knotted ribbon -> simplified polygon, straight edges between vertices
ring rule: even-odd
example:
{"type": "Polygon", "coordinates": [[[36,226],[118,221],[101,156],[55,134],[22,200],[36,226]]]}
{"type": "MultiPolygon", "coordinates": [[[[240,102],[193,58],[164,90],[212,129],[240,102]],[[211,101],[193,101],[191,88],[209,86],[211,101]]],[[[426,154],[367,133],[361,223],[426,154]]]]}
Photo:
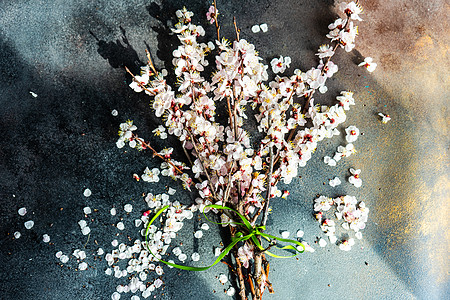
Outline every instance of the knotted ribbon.
{"type": "Polygon", "coordinates": [[[241,226],[245,228],[246,234],[240,231],[232,238],[232,242],[224,249],[214,262],[214,263],[209,266],[201,267],[193,267],[180,265],[157,258],[152,252],[148,244],[148,233],[151,225],[165,210],[169,208],[169,205],[162,207],[152,218],[147,225],[145,233],[145,239],[147,248],[151,254],[161,262],[169,266],[184,270],[195,271],[203,271],[212,267],[221,261],[232,249],[237,243],[251,239],[257,248],[270,256],[278,258],[289,258],[304,252],[305,246],[301,243],[295,240],[281,238],[261,232],[266,229],[265,226],[252,226],[248,220],[243,215],[231,208],[219,205],[212,204],[204,207],[203,212],[206,219],[211,223],[223,225],[232,224],[241,226]],[[204,211],[205,208],[211,208],[219,210],[230,210],[237,214],[241,219],[243,223],[236,222],[218,223],[209,220],[204,211]],[[274,254],[266,250],[261,244],[258,237],[262,237],[268,241],[274,240],[294,244],[301,247],[303,250],[299,250],[295,247],[291,245],[287,245],[283,247],[274,246],[281,250],[293,250],[299,253],[288,256],[282,256],[274,254]]]}

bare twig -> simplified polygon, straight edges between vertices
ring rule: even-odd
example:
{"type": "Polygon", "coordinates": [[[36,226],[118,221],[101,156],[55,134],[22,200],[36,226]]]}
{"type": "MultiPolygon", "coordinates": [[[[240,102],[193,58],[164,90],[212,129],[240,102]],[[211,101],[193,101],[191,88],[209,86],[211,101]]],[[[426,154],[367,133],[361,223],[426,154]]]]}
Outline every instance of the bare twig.
{"type": "Polygon", "coordinates": [[[220,27],[218,21],[218,15],[217,11],[216,0],[214,0],[213,3],[214,8],[215,10],[214,17],[216,29],[217,35],[217,40],[220,41],[220,27]]]}
{"type": "Polygon", "coordinates": [[[236,33],[236,40],[238,41],[240,40],[239,36],[240,34],[240,30],[237,26],[236,19],[237,18],[233,17],[233,21],[236,33]]]}
{"type": "Polygon", "coordinates": [[[135,135],[133,133],[133,138],[144,147],[142,148],[147,148],[153,151],[153,156],[156,156],[160,158],[171,165],[178,173],[183,174],[183,172],[169,159],[167,159],[161,155],[152,147],[147,143],[144,141],[140,139],[135,135]]]}
{"type": "Polygon", "coordinates": [[[146,49],[145,50],[148,61],[148,63],[155,74],[157,73],[156,68],[155,68],[151,58],[151,56],[150,52],[146,49]]]}

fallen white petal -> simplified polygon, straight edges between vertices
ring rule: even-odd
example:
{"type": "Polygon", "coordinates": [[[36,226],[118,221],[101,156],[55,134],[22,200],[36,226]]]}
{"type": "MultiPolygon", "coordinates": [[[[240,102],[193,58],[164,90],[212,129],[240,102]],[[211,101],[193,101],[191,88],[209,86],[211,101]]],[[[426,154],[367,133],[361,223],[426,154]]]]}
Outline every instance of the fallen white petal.
{"type": "Polygon", "coordinates": [[[195,251],[192,255],[192,260],[195,261],[199,261],[200,257],[200,255],[196,252],[195,251]]]}
{"type": "Polygon", "coordinates": [[[207,223],[203,223],[201,226],[201,229],[204,230],[209,230],[210,227],[209,226],[207,223]]]}
{"type": "Polygon", "coordinates": [[[89,207],[84,207],[84,209],[83,210],[86,215],[91,214],[92,213],[92,209],[89,207]]]}
{"type": "Polygon", "coordinates": [[[69,261],[69,257],[67,255],[63,255],[60,257],[60,261],[63,263],[67,263],[69,261]]]}
{"type": "Polygon", "coordinates": [[[122,223],[124,222],[118,222],[116,226],[119,230],[124,230],[125,228],[124,224],[122,223]]]}
{"type": "Polygon", "coordinates": [[[268,25],[265,23],[264,23],[260,25],[259,26],[262,32],[264,32],[264,33],[268,31],[268,25]]]}
{"type": "Polygon", "coordinates": [[[228,282],[228,277],[224,274],[220,274],[219,276],[219,280],[222,284],[226,284],[224,283],[228,282]]]}
{"type": "Polygon", "coordinates": [[[257,33],[260,32],[260,26],[258,25],[253,25],[251,29],[253,33],[257,33]]]}
{"type": "Polygon", "coordinates": [[[78,223],[81,229],[82,229],[87,226],[87,222],[84,220],[80,220],[78,223]]]}
{"type": "Polygon", "coordinates": [[[113,116],[117,116],[118,115],[118,111],[115,109],[111,111],[111,115],[113,116]]]}
{"type": "Polygon", "coordinates": [[[43,237],[43,242],[47,243],[50,242],[50,236],[48,234],[44,234],[43,237]]]}
{"type": "Polygon", "coordinates": [[[217,246],[214,250],[214,252],[215,256],[219,256],[221,254],[222,250],[222,248],[218,247],[217,246]]]}
{"type": "Polygon", "coordinates": [[[234,287],[230,286],[228,290],[226,292],[228,296],[233,296],[235,295],[235,291],[234,287]]]}
{"type": "Polygon", "coordinates": [[[34,225],[34,221],[31,220],[26,222],[25,221],[24,225],[26,229],[31,229],[34,225]]]}
{"type": "Polygon", "coordinates": [[[203,232],[200,230],[199,230],[194,233],[194,237],[199,239],[200,238],[203,236],[203,232]]]}
{"type": "Polygon", "coordinates": [[[14,238],[17,239],[21,237],[21,233],[17,231],[14,233],[14,238]]]}
{"type": "Polygon", "coordinates": [[[304,236],[304,232],[302,230],[298,230],[296,235],[299,239],[300,238],[304,236]]]}
{"type": "Polygon", "coordinates": [[[82,229],[82,234],[84,235],[88,235],[90,232],[91,231],[89,227],[87,226],[83,228],[82,229]]]}
{"type": "Polygon", "coordinates": [[[83,262],[79,264],[78,267],[79,270],[85,270],[89,267],[88,266],[86,262],[83,262]]]}
{"type": "Polygon", "coordinates": [[[131,212],[133,208],[131,204],[127,204],[124,206],[124,210],[129,213],[131,212]]]}
{"type": "Polygon", "coordinates": [[[289,231],[284,231],[281,233],[282,237],[282,238],[287,239],[289,237],[290,233],[289,231]]]}
{"type": "Polygon", "coordinates": [[[327,244],[326,240],[325,240],[321,238],[319,241],[319,246],[321,247],[325,247],[327,244]]]}
{"type": "Polygon", "coordinates": [[[117,247],[118,245],[118,239],[117,241],[116,239],[111,242],[111,243],[113,247],[117,247]]]}
{"type": "Polygon", "coordinates": [[[90,189],[86,188],[88,189],[85,189],[83,194],[86,198],[87,197],[91,196],[92,193],[90,189]]]}
{"type": "Polygon", "coordinates": [[[116,208],[111,208],[110,213],[111,215],[115,216],[116,214],[116,208]]]}
{"type": "Polygon", "coordinates": [[[27,212],[27,210],[24,206],[22,209],[21,207],[18,211],[18,213],[20,216],[24,216],[27,212]]]}

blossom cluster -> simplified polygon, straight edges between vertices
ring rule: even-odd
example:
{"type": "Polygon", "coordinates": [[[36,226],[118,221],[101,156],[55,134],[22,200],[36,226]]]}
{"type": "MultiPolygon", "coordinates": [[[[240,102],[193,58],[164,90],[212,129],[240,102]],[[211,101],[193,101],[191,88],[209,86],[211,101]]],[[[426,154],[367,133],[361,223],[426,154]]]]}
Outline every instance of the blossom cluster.
{"type": "MultiPolygon", "coordinates": [[[[335,216],[337,220],[343,220],[342,228],[346,230],[354,230],[356,238],[361,239],[362,235],[361,230],[365,228],[368,217],[369,209],[363,201],[358,202],[355,196],[344,195],[333,199],[325,196],[321,196],[315,199],[314,209],[316,218],[320,223],[322,231],[327,235],[331,243],[337,243],[336,230],[336,222],[333,220],[328,218],[324,218],[323,212],[329,211],[332,207],[336,208],[335,216]]],[[[339,246],[341,250],[349,251],[354,243],[354,239],[351,238],[340,241],[339,246]]]]}
{"type": "MultiPolygon", "coordinates": [[[[305,166],[323,140],[340,134],[338,126],[347,120],[346,113],[355,102],[352,92],[344,91],[336,97],[337,103],[331,106],[316,105],[314,96],[318,90],[322,95],[328,91],[326,83],[340,68],[331,60],[339,46],[348,52],[354,48],[358,29],[354,22],[361,21],[360,15],[362,9],[357,2],[343,3],[338,7],[346,17],[337,19],[328,26],[330,44],[321,45],[316,54],[319,60],[317,65],[305,71],[295,69],[292,74],[283,75],[291,65],[291,57],[281,56],[272,59],[269,68],[249,41],[239,38],[239,31],[236,26],[236,40],[232,42],[219,37],[218,12],[214,1],[207,14],[207,20],[216,26],[218,38],[215,42],[202,41],[205,31],[202,26],[191,24],[193,13],[184,8],[176,12],[178,21],[172,30],[181,44],[173,52],[173,67],[176,83],[166,82],[167,70],[157,71],[148,53],[149,63],[142,67],[140,75],[132,75],[131,88],[137,92],[143,92],[152,97],[151,105],[157,117],[161,117],[164,124],[152,132],[163,139],[172,134],[180,141],[191,164],[191,168],[171,158],[172,148],[155,151],[149,144],[135,134],[136,126],[130,121],[121,124],[117,144],[120,149],[126,143],[140,150],[151,149],[154,155],[164,160],[160,170],[146,168],[142,177],[143,181],[158,182],[160,174],[182,180],[186,188],[195,187],[198,193],[195,203],[189,207],[169,202],[167,194],[154,195],[149,193],[145,198],[151,211],[169,205],[163,230],[159,230],[152,224],[149,245],[157,253],[165,252],[164,248],[181,228],[184,219],[189,219],[196,210],[207,212],[209,204],[225,205],[235,209],[254,225],[261,212],[266,219],[269,199],[276,197],[286,197],[289,193],[277,189],[278,182],[289,184],[298,174],[298,169],[305,166]],[[261,139],[257,141],[243,128],[250,108],[256,120],[261,139]],[[205,77],[205,69],[209,64],[207,56],[214,52],[215,69],[209,81],[205,77]]],[[[315,206],[316,212],[326,211],[336,204],[342,218],[352,226],[355,221],[350,218],[363,208],[346,200],[345,195],[342,208],[338,199],[320,199],[315,206]]],[[[323,159],[328,165],[336,165],[337,161],[356,152],[353,144],[359,136],[359,130],[354,125],[345,129],[347,145],[339,146],[335,155],[323,159]]],[[[250,241],[237,247],[236,257],[246,269],[256,254],[250,241]]],[[[321,226],[331,239],[336,239],[333,221],[326,219],[321,226]]],[[[356,186],[360,185],[359,170],[351,169],[352,175],[348,180],[356,186]]],[[[234,226],[231,214],[221,214],[221,223],[225,226],[234,226]]],[[[172,253],[183,263],[187,257],[178,246],[172,253]]],[[[362,65],[372,72],[376,66],[368,57],[362,65]]],[[[262,24],[252,31],[266,30],[268,25],[262,24]]],[[[194,238],[200,238],[204,235],[201,230],[194,233],[194,238]]],[[[329,183],[334,186],[341,184],[337,177],[329,183]]],[[[199,253],[191,256],[193,261],[199,260],[199,253]]],[[[352,241],[345,241],[340,244],[347,246],[352,241]]],[[[320,246],[324,246],[327,241],[320,241],[320,246]]]]}

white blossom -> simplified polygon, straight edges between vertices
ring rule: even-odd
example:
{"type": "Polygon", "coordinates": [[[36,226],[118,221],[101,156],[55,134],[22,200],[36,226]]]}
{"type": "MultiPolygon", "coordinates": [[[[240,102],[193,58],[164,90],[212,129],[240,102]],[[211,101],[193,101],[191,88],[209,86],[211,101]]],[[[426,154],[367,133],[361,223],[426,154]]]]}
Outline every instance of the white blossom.
{"type": "Polygon", "coordinates": [[[376,69],[377,65],[378,64],[374,63],[372,58],[370,57],[366,57],[363,62],[358,65],[358,66],[362,66],[366,68],[369,72],[373,72],[376,69]]]}
{"type": "Polygon", "coordinates": [[[291,62],[291,58],[290,57],[286,57],[280,56],[279,58],[275,58],[271,60],[272,71],[276,74],[285,72],[286,68],[289,68],[291,62]]]}
{"type": "Polygon", "coordinates": [[[386,115],[382,113],[378,113],[378,114],[381,118],[381,122],[384,124],[385,124],[392,119],[391,118],[389,115],[386,115]]]}
{"type": "Polygon", "coordinates": [[[361,187],[362,183],[362,181],[360,177],[361,170],[359,169],[356,170],[352,168],[349,169],[349,170],[352,175],[352,176],[349,177],[348,181],[356,187],[361,187]]]}

